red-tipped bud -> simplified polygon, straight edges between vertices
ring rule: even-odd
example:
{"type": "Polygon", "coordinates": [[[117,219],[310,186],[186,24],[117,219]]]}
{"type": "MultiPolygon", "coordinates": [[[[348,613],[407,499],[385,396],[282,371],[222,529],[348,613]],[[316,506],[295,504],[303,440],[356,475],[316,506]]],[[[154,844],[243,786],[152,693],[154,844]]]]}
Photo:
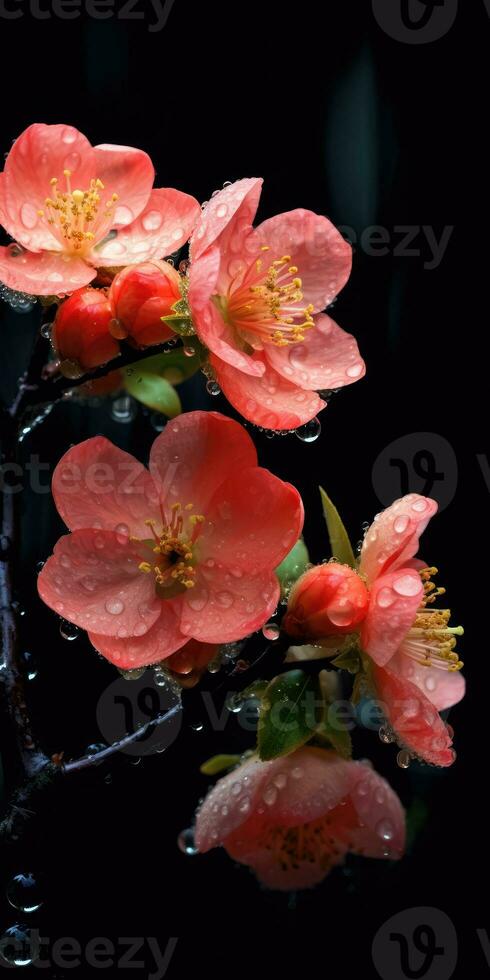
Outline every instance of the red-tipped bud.
{"type": "Polygon", "coordinates": [[[348,566],[333,561],[313,568],[299,578],[290,593],[287,610],[282,627],[290,636],[307,642],[345,635],[355,631],[366,615],[369,601],[369,593],[364,583],[358,574],[348,566]]]}
{"type": "Polygon", "coordinates": [[[60,357],[62,371],[64,361],[67,366],[66,373],[75,377],[78,369],[80,374],[104,364],[119,354],[119,345],[109,332],[109,324],[112,317],[111,307],[105,292],[88,287],[77,290],[59,307],[53,327],[53,344],[60,357]]]}
{"type": "Polygon", "coordinates": [[[172,336],[172,330],[160,318],[172,315],[172,305],[181,298],[179,274],[169,263],[157,260],[133,266],[128,266],[116,275],[112,283],[109,295],[112,306],[114,321],[110,329],[117,338],[130,337],[140,348],[161,343],[172,336]]]}

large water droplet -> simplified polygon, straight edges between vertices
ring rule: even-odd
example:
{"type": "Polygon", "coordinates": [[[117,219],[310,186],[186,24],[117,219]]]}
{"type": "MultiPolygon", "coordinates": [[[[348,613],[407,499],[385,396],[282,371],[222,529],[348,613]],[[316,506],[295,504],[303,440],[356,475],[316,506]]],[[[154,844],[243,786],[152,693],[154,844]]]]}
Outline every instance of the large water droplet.
{"type": "Polygon", "coordinates": [[[395,833],[395,829],[390,819],[384,818],[377,823],[376,828],[376,833],[382,840],[389,841],[393,839],[395,833]]]}
{"type": "Polygon", "coordinates": [[[108,613],[112,615],[120,615],[124,611],[125,607],[124,602],[118,598],[109,598],[105,603],[105,608],[108,613]]]}
{"type": "Polygon", "coordinates": [[[409,768],[411,760],[411,753],[406,750],[400,750],[397,755],[397,763],[399,767],[405,769],[409,768]]]}
{"type": "Polygon", "coordinates": [[[216,381],[212,380],[208,380],[206,386],[206,390],[208,394],[214,397],[218,396],[221,392],[220,386],[216,381]]]}
{"type": "Polygon", "coordinates": [[[80,635],[82,631],[78,626],[66,620],[62,619],[60,623],[59,629],[61,635],[65,640],[72,641],[76,640],[80,635]]]}
{"type": "Polygon", "coordinates": [[[9,882],[6,889],[7,898],[11,906],[24,913],[31,913],[36,911],[43,905],[43,899],[39,879],[29,872],[16,874],[9,882]]]}
{"type": "Polygon", "coordinates": [[[279,638],[280,634],[280,629],[277,624],[272,622],[267,622],[262,628],[262,633],[265,638],[270,641],[275,641],[279,638]]]}
{"type": "Polygon", "coordinates": [[[182,830],[178,836],[177,841],[178,847],[180,851],[188,856],[194,856],[199,853],[198,849],[195,844],[194,836],[194,832],[192,828],[189,828],[182,830]]]}
{"type": "Polygon", "coordinates": [[[112,404],[111,411],[112,420],[122,423],[129,423],[136,417],[137,411],[137,407],[135,401],[129,396],[122,396],[115,399],[112,404]]]}
{"type": "Polygon", "coordinates": [[[307,443],[311,443],[315,441],[319,438],[321,431],[321,424],[318,418],[316,417],[297,429],[296,430],[296,436],[301,441],[307,443]]]}
{"type": "Polygon", "coordinates": [[[420,581],[416,576],[406,575],[402,575],[393,582],[393,588],[401,597],[412,597],[418,594],[420,590],[420,581]]]}

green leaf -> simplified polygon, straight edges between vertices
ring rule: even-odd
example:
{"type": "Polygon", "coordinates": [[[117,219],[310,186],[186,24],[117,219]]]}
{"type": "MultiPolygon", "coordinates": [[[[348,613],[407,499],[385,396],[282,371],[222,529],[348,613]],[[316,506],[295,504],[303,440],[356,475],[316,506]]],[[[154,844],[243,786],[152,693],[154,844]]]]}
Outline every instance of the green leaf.
{"type": "Polygon", "coordinates": [[[174,332],[182,336],[189,336],[195,333],[192,321],[189,317],[175,313],[171,315],[161,317],[161,320],[167,324],[174,332]]]}
{"type": "Polygon", "coordinates": [[[307,742],[313,736],[321,714],[321,702],[317,679],[309,676],[300,670],[292,670],[273,679],[265,691],[262,702],[258,726],[258,747],[259,755],[262,760],[271,760],[288,754],[307,742]]]}
{"type": "Polygon", "coordinates": [[[305,571],[309,564],[309,554],[302,536],[296,543],[282,562],[275,570],[280,582],[282,595],[286,594],[289,589],[305,571]]]}
{"type": "Polygon", "coordinates": [[[181,413],[182,409],[180,399],[175,389],[169,381],[159,375],[142,370],[138,366],[132,375],[125,376],[124,383],[127,392],[144,405],[169,417],[173,418],[181,413]]]}
{"type": "Polygon", "coordinates": [[[197,354],[191,357],[184,353],[183,347],[178,347],[165,353],[154,354],[125,369],[125,377],[129,371],[131,377],[140,370],[161,376],[173,384],[178,384],[186,380],[198,371],[200,367],[200,360],[197,354]]]}
{"type": "Polygon", "coordinates": [[[320,491],[324,515],[327,525],[331,548],[333,557],[344,564],[348,565],[353,568],[356,566],[356,562],[353,550],[345,527],[336,508],[321,486],[320,491]]]}
{"type": "Polygon", "coordinates": [[[329,743],[342,758],[349,759],[352,757],[352,739],[349,731],[344,725],[332,705],[326,705],[324,716],[317,729],[317,733],[321,740],[329,743]]]}
{"type": "Polygon", "coordinates": [[[353,674],[357,674],[362,666],[358,648],[354,645],[337,655],[331,662],[338,668],[346,670],[353,674]]]}
{"type": "Polygon", "coordinates": [[[209,759],[200,766],[200,771],[202,774],[212,776],[234,767],[239,763],[241,758],[239,755],[229,754],[219,754],[209,759]]]}
{"type": "Polygon", "coordinates": [[[261,699],[266,691],[269,684],[269,682],[261,679],[257,679],[240,693],[240,699],[245,700],[248,698],[254,698],[261,699]]]}

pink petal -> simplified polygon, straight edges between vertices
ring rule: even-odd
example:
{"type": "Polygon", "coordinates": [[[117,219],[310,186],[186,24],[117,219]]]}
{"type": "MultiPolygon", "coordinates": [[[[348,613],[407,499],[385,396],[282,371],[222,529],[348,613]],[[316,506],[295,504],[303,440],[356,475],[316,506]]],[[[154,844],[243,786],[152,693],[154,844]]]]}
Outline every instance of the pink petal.
{"type": "Polygon", "coordinates": [[[245,572],[252,574],[265,568],[274,569],[279,565],[298,539],[303,528],[304,512],[301,497],[295,488],[279,479],[265,469],[256,467],[233,472],[218,489],[209,504],[207,511],[208,523],[203,524],[197,547],[200,563],[210,559],[228,566],[236,562],[236,573],[245,572]]]}
{"type": "Polygon", "coordinates": [[[452,749],[452,740],[446,726],[430,700],[424,696],[416,685],[392,672],[389,668],[382,668],[374,666],[373,671],[373,680],[387,720],[397,735],[401,743],[422,760],[437,766],[448,767],[454,762],[455,755],[452,749]]]}
{"type": "Polygon", "coordinates": [[[155,173],[150,157],[142,150],[127,146],[104,144],[95,147],[96,175],[104,185],[104,197],[109,197],[115,193],[119,196],[112,224],[113,227],[122,227],[131,223],[140,215],[148,201],[153,185],[155,173]]]}
{"type": "Polygon", "coordinates": [[[188,240],[199,213],[199,205],[193,197],[172,188],[161,188],[152,191],[144,211],[130,224],[120,228],[114,238],[110,237],[92,250],[91,261],[98,266],[104,265],[117,266],[144,262],[153,258],[160,259],[178,249],[188,240]]]}
{"type": "Polygon", "coordinates": [[[345,285],[350,275],[352,262],[352,249],[329,220],[325,217],[303,209],[298,209],[277,215],[265,221],[254,230],[254,237],[260,244],[270,246],[270,251],[266,254],[267,262],[280,258],[286,254],[291,256],[292,263],[298,267],[298,276],[302,281],[302,289],[305,305],[312,304],[315,312],[319,312],[331,303],[345,285]]]}
{"type": "MultiPolygon", "coordinates": [[[[405,814],[399,799],[386,780],[366,764],[358,762],[352,764],[356,767],[358,779],[351,793],[351,798],[358,820],[357,825],[348,830],[347,837],[350,850],[368,857],[377,858],[402,856],[405,845],[405,814]]],[[[340,834],[343,819],[342,810],[338,809],[338,821],[340,825],[340,834]]]]}
{"type": "Polygon", "coordinates": [[[436,501],[415,493],[411,493],[399,499],[376,517],[364,540],[361,553],[360,570],[366,577],[369,584],[378,577],[405,564],[417,554],[419,539],[430,519],[436,512],[438,508],[436,501]]]}
{"type": "Polygon", "coordinates": [[[101,528],[146,539],[151,536],[149,530],[143,521],[153,518],[159,520],[158,494],[153,480],[148,471],[131,455],[119,449],[103,436],[97,436],[81,443],[68,450],[58,464],[53,475],[52,492],[60,516],[70,530],[82,528],[101,528]]]}
{"type": "MultiPolygon", "coordinates": [[[[249,865],[263,886],[272,890],[285,891],[289,892],[314,887],[322,881],[333,867],[343,862],[348,847],[339,840],[329,845],[328,852],[318,849],[317,860],[308,858],[301,861],[297,854],[287,855],[291,845],[289,841],[284,840],[285,860],[281,860],[281,853],[269,848],[257,849],[250,855],[243,855],[241,848],[233,838],[226,845],[227,851],[233,859],[249,865]],[[286,863],[289,855],[290,863],[286,863]]],[[[281,837],[282,828],[278,828],[276,835],[276,846],[281,837]]]]}
{"type": "Polygon", "coordinates": [[[427,697],[438,711],[446,710],[461,701],[465,693],[465,679],[460,671],[448,671],[436,668],[431,668],[419,663],[405,653],[403,645],[390,662],[390,670],[401,678],[409,680],[413,684],[427,697]]]}
{"type": "Polygon", "coordinates": [[[263,352],[255,352],[254,361],[263,364],[265,369],[261,378],[254,377],[237,370],[214,355],[209,358],[217,380],[227,399],[243,417],[257,425],[267,429],[278,430],[294,429],[313,419],[326,404],[315,392],[306,391],[282,377],[269,364],[263,352]]]}
{"type": "Polygon", "coordinates": [[[240,569],[239,565],[228,568],[209,567],[205,563],[199,566],[199,572],[195,587],[186,591],[181,598],[181,615],[180,630],[187,636],[209,644],[232,642],[246,636],[260,628],[274,612],[280,595],[279,583],[273,572],[266,570],[238,578],[233,572],[240,569]]]}
{"type": "Polygon", "coordinates": [[[244,237],[249,234],[257,209],[262,187],[262,178],[245,178],[230,185],[211,198],[203,211],[190,245],[191,257],[194,262],[211,245],[219,238],[222,253],[228,251],[240,254],[244,237]]]}
{"type": "Polygon", "coordinates": [[[252,440],[243,427],[236,422],[216,412],[195,411],[184,414],[169,422],[162,433],[153,444],[150,455],[150,470],[166,506],[179,501],[184,508],[187,503],[194,503],[194,513],[206,513],[209,503],[219,486],[224,482],[231,472],[238,471],[257,465],[257,455],[252,440]]]}
{"type": "Polygon", "coordinates": [[[248,374],[260,376],[263,372],[263,365],[241,350],[232,328],[227,324],[211,297],[216,290],[216,281],[220,263],[220,252],[218,248],[210,248],[198,261],[193,263],[190,270],[188,299],[195,329],[200,338],[207,348],[227,363],[248,374]]]}
{"type": "Polygon", "coordinates": [[[53,252],[32,252],[22,251],[19,255],[14,247],[0,247],[0,281],[13,289],[39,296],[64,295],[88,284],[96,276],[96,270],[77,257],[69,258],[53,252]]]}
{"type": "Polygon", "coordinates": [[[8,217],[6,212],[5,193],[5,176],[4,172],[0,172],[0,225],[6,228],[8,221],[8,217]]]}
{"type": "Polygon", "coordinates": [[[328,316],[321,314],[315,318],[315,326],[306,332],[304,342],[282,347],[271,344],[265,348],[266,359],[281,376],[307,390],[337,389],[354,382],[363,377],[365,373],[365,365],[360,355],[357,343],[354,337],[343,330],[328,316]]]}
{"type": "Polygon", "coordinates": [[[121,638],[89,632],[89,638],[94,647],[108,660],[121,669],[133,669],[155,663],[165,659],[181,648],[188,642],[188,638],[180,634],[178,618],[172,601],[161,602],[161,610],[158,618],[144,635],[121,638]]]}
{"type": "Polygon", "coordinates": [[[379,666],[384,666],[397,651],[414,622],[424,594],[423,583],[417,571],[409,568],[402,568],[384,575],[376,579],[372,587],[368,612],[361,629],[361,647],[379,666]]]}
{"type": "Polygon", "coordinates": [[[53,556],[48,559],[38,578],[38,592],[45,603],[71,622],[85,629],[111,636],[139,636],[148,631],[160,614],[161,602],[155,597],[153,577],[139,571],[138,565],[142,559],[141,550],[126,537],[105,530],[81,529],[60,538],[55,547],[53,556]]]}
{"type": "Polygon", "coordinates": [[[18,137],[8,155],[5,165],[5,204],[8,221],[5,226],[10,234],[22,245],[33,250],[59,248],[58,240],[45,219],[36,212],[45,209],[45,199],[52,196],[53,190],[49,180],[58,178],[58,188],[61,192],[67,186],[63,172],[66,168],[71,171],[71,188],[87,189],[95,173],[95,153],[86,137],[71,126],[57,125],[33,124],[18,137]]]}

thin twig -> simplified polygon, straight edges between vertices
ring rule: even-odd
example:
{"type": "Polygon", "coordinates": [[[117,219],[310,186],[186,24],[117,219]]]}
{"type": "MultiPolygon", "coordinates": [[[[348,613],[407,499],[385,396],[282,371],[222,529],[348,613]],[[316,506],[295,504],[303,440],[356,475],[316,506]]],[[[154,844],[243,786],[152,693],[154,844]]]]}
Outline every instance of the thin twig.
{"type": "Polygon", "coordinates": [[[76,772],[92,767],[99,764],[117,752],[124,750],[167,721],[176,715],[182,708],[181,703],[179,702],[167,711],[159,714],[139,728],[134,732],[127,735],[103,749],[99,752],[70,761],[61,765],[61,771],[65,774],[76,772]]]}

